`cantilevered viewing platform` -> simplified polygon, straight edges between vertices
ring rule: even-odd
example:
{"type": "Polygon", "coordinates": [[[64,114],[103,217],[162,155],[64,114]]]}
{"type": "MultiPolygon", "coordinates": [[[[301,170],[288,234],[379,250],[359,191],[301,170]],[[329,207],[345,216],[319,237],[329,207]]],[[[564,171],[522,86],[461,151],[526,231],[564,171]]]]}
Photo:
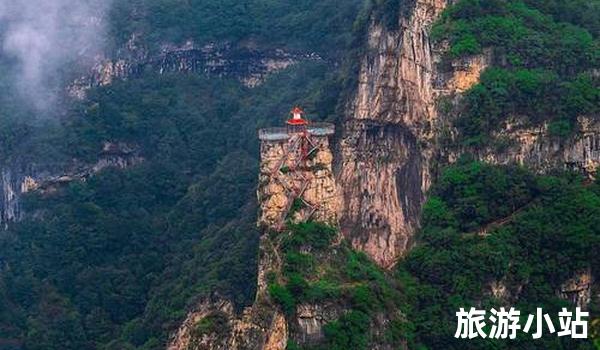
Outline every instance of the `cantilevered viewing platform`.
{"type": "Polygon", "coordinates": [[[334,200],[338,194],[332,170],[333,155],[329,146],[330,136],[336,131],[332,123],[312,123],[304,117],[304,113],[301,108],[295,106],[290,113],[292,117],[286,121],[284,127],[273,127],[259,130],[260,146],[260,167],[258,196],[261,209],[259,224],[280,232],[284,230],[289,220],[296,222],[311,220],[336,223],[339,201],[334,200]]]}
{"type": "Polygon", "coordinates": [[[259,139],[262,141],[275,141],[273,142],[289,140],[294,135],[300,135],[303,137],[324,137],[332,135],[335,133],[335,128],[333,124],[320,122],[321,123],[312,123],[304,118],[305,112],[299,107],[294,107],[290,113],[292,117],[286,123],[286,127],[276,127],[261,129],[259,131],[259,139]]]}
{"type": "MultiPolygon", "coordinates": [[[[259,129],[259,139],[262,141],[281,141],[288,140],[292,134],[298,133],[298,129],[294,129],[286,127],[273,127],[269,128],[259,129]]],[[[334,124],[330,123],[325,123],[320,122],[316,123],[311,123],[307,125],[305,129],[308,134],[312,136],[320,137],[325,136],[332,136],[335,132],[335,128],[334,124]]]]}

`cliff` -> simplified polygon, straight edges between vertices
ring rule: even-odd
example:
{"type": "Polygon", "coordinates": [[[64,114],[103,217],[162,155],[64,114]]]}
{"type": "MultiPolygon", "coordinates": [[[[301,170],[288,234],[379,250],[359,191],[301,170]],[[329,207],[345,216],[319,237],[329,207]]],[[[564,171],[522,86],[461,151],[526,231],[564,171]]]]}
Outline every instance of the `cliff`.
{"type": "Polygon", "coordinates": [[[582,173],[591,178],[595,178],[600,162],[600,123],[592,118],[582,116],[578,119],[576,132],[566,138],[555,137],[549,132],[547,124],[536,126],[525,126],[515,120],[506,123],[500,132],[496,132],[492,137],[496,143],[500,143],[501,147],[488,146],[476,149],[464,148],[456,152],[449,152],[447,161],[452,162],[460,154],[467,153],[474,154],[477,158],[493,164],[519,164],[535,170],[540,173],[547,173],[556,169],[571,169],[582,173]]]}
{"type": "Polygon", "coordinates": [[[181,46],[163,45],[160,53],[151,53],[137,42],[137,37],[133,36],[125,47],[117,54],[116,58],[100,58],[92,68],[90,73],[75,80],[67,89],[71,97],[84,98],[86,91],[93,87],[110,85],[114,80],[135,78],[146,72],[152,72],[157,74],[178,73],[193,73],[200,74],[210,77],[228,77],[237,79],[247,87],[254,87],[260,85],[268,75],[282,70],[303,61],[322,61],[321,57],[314,53],[293,53],[278,49],[262,49],[252,46],[241,46],[228,43],[212,43],[201,46],[189,42],[181,46]]]}
{"type": "Polygon", "coordinates": [[[0,200],[0,226],[6,229],[10,223],[20,221],[25,215],[21,202],[23,195],[30,192],[37,191],[44,194],[50,194],[54,192],[60,187],[74,181],[84,181],[89,177],[108,167],[113,167],[123,169],[138,164],[143,161],[138,149],[129,145],[106,142],[98,156],[97,161],[93,164],[86,164],[75,159],[66,164],[57,164],[50,166],[44,166],[23,161],[17,159],[0,165],[0,170],[2,177],[1,187],[2,193],[0,200]]]}
{"type": "Polygon", "coordinates": [[[333,134],[333,125],[324,123],[296,126],[292,124],[286,128],[260,129],[261,149],[261,160],[257,195],[260,209],[258,223],[262,230],[257,278],[257,291],[254,303],[240,314],[236,313],[230,302],[216,295],[201,300],[188,314],[183,323],[173,335],[168,350],[197,349],[281,349],[310,346],[321,346],[328,348],[406,349],[406,339],[401,330],[405,320],[400,289],[396,280],[378,267],[364,255],[353,250],[337,229],[342,200],[332,168],[333,160],[328,137],[333,134]]]}
{"type": "Polygon", "coordinates": [[[409,10],[403,6],[398,29],[390,29],[373,19],[368,30],[367,52],[361,61],[358,85],[355,96],[348,106],[338,147],[340,151],[339,181],[343,189],[345,205],[342,218],[342,231],[355,248],[364,251],[382,266],[389,267],[411,247],[413,234],[419,228],[419,215],[434,174],[438,120],[434,83],[436,79],[436,67],[428,29],[448,3],[442,0],[426,0],[414,2],[401,2],[405,6],[414,6],[409,10]]]}
{"type": "MultiPolygon", "coordinates": [[[[303,222],[309,220],[317,220],[335,225],[339,214],[340,200],[332,169],[333,156],[329,147],[328,137],[333,133],[333,125],[315,124],[307,128],[303,127],[297,130],[281,128],[262,129],[259,134],[261,141],[261,160],[257,195],[260,207],[258,225],[264,230],[261,238],[257,282],[257,293],[253,305],[245,309],[241,315],[237,315],[231,303],[217,296],[202,300],[196,308],[190,312],[168,346],[168,350],[191,349],[262,349],[273,350],[286,348],[291,332],[287,327],[292,321],[284,315],[269,293],[269,288],[272,278],[281,278],[284,260],[281,238],[290,234],[286,226],[293,222],[303,222]],[[198,328],[208,323],[215,317],[221,318],[222,327],[207,328],[200,332],[198,328]]],[[[319,333],[318,324],[311,327],[309,318],[314,316],[315,310],[309,315],[310,307],[298,306],[302,327],[306,337],[314,337],[314,333],[319,333]]]]}
{"type": "Polygon", "coordinates": [[[333,155],[329,146],[328,136],[334,134],[333,125],[324,124],[314,124],[308,128],[309,137],[305,137],[299,134],[289,137],[286,130],[277,128],[261,130],[261,162],[259,179],[258,198],[261,208],[261,215],[258,220],[259,225],[276,230],[284,226],[287,219],[297,222],[307,221],[312,219],[336,226],[341,205],[341,199],[332,169],[333,155]]]}
{"type": "Polygon", "coordinates": [[[187,316],[183,323],[173,335],[167,348],[171,350],[240,349],[261,349],[278,350],[316,346],[326,348],[406,349],[406,340],[401,328],[405,318],[398,291],[400,287],[388,276],[362,255],[353,252],[334,230],[309,223],[290,228],[279,233],[266,234],[261,238],[257,296],[254,303],[240,314],[236,312],[230,302],[215,295],[201,300],[187,316]],[[305,265],[297,259],[311,262],[305,265]]]}
{"type": "Polygon", "coordinates": [[[282,262],[269,237],[266,235],[261,238],[258,277],[258,287],[256,296],[253,306],[246,308],[240,315],[235,309],[231,302],[216,295],[201,300],[195,308],[190,312],[169,343],[167,350],[222,350],[250,349],[282,350],[286,348],[288,339],[288,333],[287,322],[283,314],[277,306],[270,298],[267,290],[266,273],[280,271],[282,262]],[[214,319],[220,319],[221,324],[213,327],[214,319]]]}
{"type": "MultiPolygon", "coordinates": [[[[452,61],[448,67],[441,64],[446,47],[431,43],[428,30],[450,1],[442,0],[401,1],[397,26],[386,24],[376,16],[371,17],[366,37],[366,52],[360,59],[358,82],[353,95],[346,105],[345,115],[331,154],[327,139],[322,141],[314,164],[309,163],[311,174],[300,172],[300,178],[311,178],[310,183],[302,187],[316,196],[306,202],[327,202],[320,212],[311,210],[310,205],[292,210],[296,196],[290,196],[287,184],[297,182],[294,163],[297,156],[289,157],[288,141],[262,143],[258,196],[260,208],[259,225],[280,234],[266,232],[261,239],[257,297],[254,304],[238,317],[229,302],[216,297],[203,300],[191,312],[170,343],[169,349],[284,349],[288,343],[296,345],[322,345],[326,338],[324,329],[352,313],[356,301],[344,294],[332,300],[307,301],[301,300],[288,307],[274,296],[270,287],[283,285],[286,289],[291,284],[288,239],[296,234],[282,223],[302,222],[311,218],[335,224],[339,222],[340,234],[327,244],[327,253],[321,253],[309,245],[299,247],[301,257],[315,259],[318,273],[302,275],[309,290],[332,270],[341,275],[338,269],[348,261],[338,258],[352,256],[352,249],[364,252],[382,268],[389,269],[412,247],[415,232],[420,228],[420,215],[428,192],[440,167],[454,162],[463,154],[472,154],[478,159],[497,164],[521,164],[543,173],[556,169],[573,168],[593,177],[600,161],[600,126],[590,117],[580,116],[576,133],[568,138],[559,139],[551,135],[547,125],[533,126],[519,124],[517,116],[492,138],[504,141],[504,147],[471,148],[460,145],[460,136],[452,124],[454,115],[444,109],[443,103],[457,105],[466,91],[479,82],[481,73],[494,62],[491,51],[484,49],[484,54],[452,61]],[[223,320],[226,326],[216,329],[203,326],[212,318],[223,320]],[[341,190],[341,198],[332,201],[338,186],[341,190]]],[[[374,330],[386,328],[403,317],[402,308],[395,304],[386,311],[376,311],[367,321],[368,349],[405,348],[406,344],[400,335],[393,343],[384,341],[383,333],[374,330]]],[[[586,269],[563,283],[555,295],[584,307],[589,304],[594,287],[593,275],[586,269]]],[[[522,286],[507,285],[505,281],[493,281],[488,287],[490,293],[499,300],[517,300],[522,286]]],[[[342,290],[364,283],[350,280],[342,282],[342,290]]]]}
{"type": "Polygon", "coordinates": [[[481,73],[488,67],[502,63],[505,58],[494,57],[492,48],[483,49],[483,54],[461,58],[447,59],[448,44],[444,42],[434,44],[429,36],[429,29],[449,2],[437,0],[402,1],[398,27],[383,24],[381,19],[372,18],[367,32],[366,51],[360,62],[358,85],[354,96],[347,104],[340,137],[335,147],[340,157],[336,170],[344,198],[341,224],[342,232],[355,248],[365,252],[381,266],[390,267],[411,248],[415,231],[419,229],[420,212],[428,191],[440,167],[455,162],[462,154],[469,154],[480,160],[495,164],[521,164],[540,173],[547,173],[555,169],[571,169],[579,171],[593,178],[600,162],[599,127],[596,116],[579,116],[575,131],[568,137],[553,136],[547,124],[537,125],[524,125],[522,116],[509,116],[498,132],[490,136],[490,146],[467,147],[462,144],[460,132],[453,125],[464,93],[479,82],[481,73]]]}
{"type": "MultiPolygon", "coordinates": [[[[567,169],[577,171],[594,179],[600,163],[600,123],[597,116],[583,115],[578,117],[573,133],[565,137],[558,137],[550,132],[548,122],[540,125],[527,125],[522,121],[528,119],[521,116],[509,116],[506,122],[502,124],[498,131],[492,133],[488,145],[481,147],[469,147],[461,144],[459,131],[452,127],[450,123],[455,116],[453,111],[446,116],[446,126],[451,130],[449,139],[445,141],[440,151],[440,163],[452,163],[462,154],[470,154],[481,160],[489,163],[502,165],[515,164],[523,165],[540,173],[548,173],[554,170],[567,169]]],[[[456,60],[452,64],[450,69],[439,73],[435,86],[439,96],[439,101],[445,98],[445,103],[455,106],[459,104],[464,92],[479,82],[480,75],[485,69],[493,64],[495,59],[489,49],[484,54],[472,56],[456,60]]]]}

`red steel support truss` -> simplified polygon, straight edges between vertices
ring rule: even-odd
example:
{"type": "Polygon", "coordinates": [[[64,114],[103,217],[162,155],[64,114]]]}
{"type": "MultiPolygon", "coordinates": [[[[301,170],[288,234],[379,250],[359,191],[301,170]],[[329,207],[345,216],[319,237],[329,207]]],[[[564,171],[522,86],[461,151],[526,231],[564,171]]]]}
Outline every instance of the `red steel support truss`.
{"type": "Polygon", "coordinates": [[[308,170],[307,162],[312,153],[319,149],[312,140],[309,132],[306,129],[300,132],[292,134],[286,145],[284,154],[278,162],[275,168],[271,170],[270,176],[272,180],[278,181],[285,189],[288,200],[287,206],[283,212],[279,225],[280,230],[284,228],[286,218],[292,206],[296,199],[300,199],[306,207],[310,208],[309,219],[319,208],[319,203],[309,203],[303,196],[310,183],[310,179],[305,174],[309,174],[308,170]],[[288,163],[293,159],[293,164],[288,163]],[[287,180],[291,177],[291,181],[287,180]]]}

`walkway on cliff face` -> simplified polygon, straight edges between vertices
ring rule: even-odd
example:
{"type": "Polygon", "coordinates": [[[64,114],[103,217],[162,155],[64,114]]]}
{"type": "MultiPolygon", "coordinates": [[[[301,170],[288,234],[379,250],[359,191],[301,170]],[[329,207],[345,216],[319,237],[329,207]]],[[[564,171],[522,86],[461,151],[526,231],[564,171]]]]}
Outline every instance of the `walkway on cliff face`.
{"type": "Polygon", "coordinates": [[[533,206],[538,200],[534,199],[529,202],[516,210],[509,215],[505,217],[498,219],[483,226],[478,229],[477,232],[471,232],[464,235],[464,237],[469,237],[478,236],[485,237],[489,236],[489,232],[501,227],[511,222],[521,213],[533,206]]]}

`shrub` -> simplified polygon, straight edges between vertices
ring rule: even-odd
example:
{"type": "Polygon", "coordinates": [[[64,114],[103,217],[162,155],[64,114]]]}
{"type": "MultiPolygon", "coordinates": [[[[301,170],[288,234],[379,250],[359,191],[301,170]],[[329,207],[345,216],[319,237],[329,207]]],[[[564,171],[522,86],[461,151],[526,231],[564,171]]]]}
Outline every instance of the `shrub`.
{"type": "Polygon", "coordinates": [[[340,287],[337,283],[322,279],[312,284],[309,289],[306,293],[306,299],[311,302],[317,302],[327,300],[333,300],[337,299],[341,296],[341,292],[340,287]]]}
{"type": "Polygon", "coordinates": [[[299,273],[303,275],[307,275],[311,274],[314,270],[315,264],[315,260],[313,256],[309,254],[300,253],[291,251],[286,254],[284,273],[288,274],[293,273],[299,273]]]}
{"type": "Polygon", "coordinates": [[[339,320],[328,323],[323,328],[328,349],[333,350],[339,350],[356,349],[354,350],[366,349],[368,341],[367,334],[370,324],[369,316],[360,311],[351,311],[339,319],[339,320]]]}
{"type": "Polygon", "coordinates": [[[194,337],[200,338],[202,335],[209,334],[213,332],[217,331],[221,332],[228,327],[228,320],[226,315],[220,312],[216,312],[205,317],[199,321],[194,325],[193,331],[194,337]]]}
{"type": "Polygon", "coordinates": [[[334,237],[336,233],[335,229],[325,224],[312,221],[293,225],[290,226],[291,235],[284,241],[284,248],[286,251],[293,250],[297,250],[303,246],[308,245],[316,249],[322,249],[327,248],[334,237]]]}
{"type": "Polygon", "coordinates": [[[309,287],[308,283],[300,274],[294,273],[289,276],[287,285],[286,286],[287,290],[293,295],[296,300],[301,300],[304,298],[305,294],[309,287]]]}
{"type": "Polygon", "coordinates": [[[279,284],[275,283],[268,286],[268,290],[270,295],[276,303],[280,305],[286,315],[294,315],[296,306],[296,301],[294,297],[287,288],[284,287],[279,284]]]}
{"type": "Polygon", "coordinates": [[[378,308],[379,303],[376,297],[369,287],[368,285],[359,285],[352,290],[351,296],[351,300],[353,308],[368,314],[378,308]]]}
{"type": "Polygon", "coordinates": [[[347,263],[345,267],[345,273],[348,278],[353,281],[383,281],[384,279],[383,273],[374,265],[364,253],[360,252],[350,252],[347,259],[347,263]]]}

